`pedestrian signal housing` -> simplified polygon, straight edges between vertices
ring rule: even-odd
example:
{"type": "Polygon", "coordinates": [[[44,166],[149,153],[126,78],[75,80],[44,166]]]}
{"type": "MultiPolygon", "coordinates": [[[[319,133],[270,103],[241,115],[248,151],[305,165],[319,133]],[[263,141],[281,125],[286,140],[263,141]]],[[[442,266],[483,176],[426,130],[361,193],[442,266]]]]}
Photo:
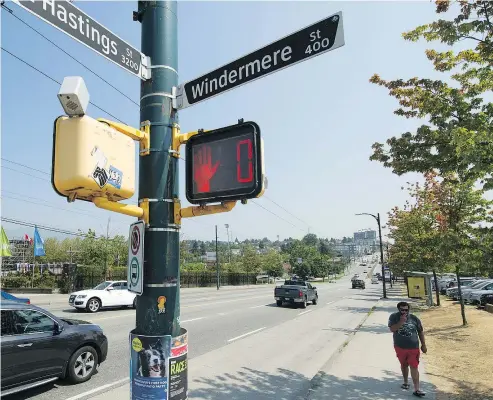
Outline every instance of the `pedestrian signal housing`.
{"type": "Polygon", "coordinates": [[[54,190],[70,202],[76,199],[91,201],[97,197],[103,197],[115,202],[133,197],[135,190],[135,175],[136,153],[135,144],[133,140],[104,123],[85,115],[81,117],[71,117],[63,116],[56,118],[54,125],[51,181],[54,190]]]}
{"type": "Polygon", "coordinates": [[[253,122],[241,122],[237,124],[214,130],[199,133],[191,137],[186,144],[186,196],[188,201],[193,204],[200,204],[249,199],[259,197],[263,194],[265,178],[264,174],[263,145],[259,126],[253,122]]]}

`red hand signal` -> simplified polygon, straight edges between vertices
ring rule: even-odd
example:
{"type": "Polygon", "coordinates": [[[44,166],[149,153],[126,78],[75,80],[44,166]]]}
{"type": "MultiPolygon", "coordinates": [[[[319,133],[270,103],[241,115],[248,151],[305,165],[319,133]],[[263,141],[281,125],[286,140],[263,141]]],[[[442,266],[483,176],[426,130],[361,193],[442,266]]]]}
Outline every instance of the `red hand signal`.
{"type": "Polygon", "coordinates": [[[196,151],[194,155],[194,159],[193,178],[197,186],[197,192],[210,192],[210,179],[214,176],[219,165],[219,160],[212,166],[211,148],[204,145],[196,151]]]}

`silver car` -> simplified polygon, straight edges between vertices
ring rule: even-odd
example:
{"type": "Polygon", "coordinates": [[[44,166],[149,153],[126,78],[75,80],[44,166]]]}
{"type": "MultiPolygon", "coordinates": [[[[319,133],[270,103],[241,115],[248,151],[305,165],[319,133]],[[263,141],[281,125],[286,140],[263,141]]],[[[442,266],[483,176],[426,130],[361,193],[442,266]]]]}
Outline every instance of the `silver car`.
{"type": "MultiPolygon", "coordinates": [[[[466,289],[475,287],[480,285],[481,281],[473,280],[461,280],[461,288],[463,293],[466,289]]],[[[446,295],[454,300],[458,300],[458,288],[456,285],[455,287],[449,288],[446,291],[446,295]]]]}
{"type": "Polygon", "coordinates": [[[475,288],[470,288],[463,290],[463,298],[466,303],[472,302],[472,296],[476,293],[483,292],[481,291],[488,290],[493,290],[493,280],[487,280],[480,282],[482,283],[475,288]]]}
{"type": "Polygon", "coordinates": [[[465,303],[468,303],[473,292],[477,290],[482,290],[487,286],[492,283],[493,283],[493,280],[489,279],[487,280],[483,280],[476,285],[470,285],[472,286],[465,289],[462,289],[462,299],[463,297],[465,303]]]}

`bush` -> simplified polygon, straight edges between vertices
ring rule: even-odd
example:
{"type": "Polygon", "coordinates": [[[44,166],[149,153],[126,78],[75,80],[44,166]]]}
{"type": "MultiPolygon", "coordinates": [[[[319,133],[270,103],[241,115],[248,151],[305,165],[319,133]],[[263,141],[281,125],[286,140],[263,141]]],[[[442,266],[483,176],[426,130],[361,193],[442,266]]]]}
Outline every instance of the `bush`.
{"type": "Polygon", "coordinates": [[[7,276],[2,279],[2,287],[9,288],[30,288],[31,286],[31,280],[27,275],[23,274],[17,274],[9,273],[7,276]]]}

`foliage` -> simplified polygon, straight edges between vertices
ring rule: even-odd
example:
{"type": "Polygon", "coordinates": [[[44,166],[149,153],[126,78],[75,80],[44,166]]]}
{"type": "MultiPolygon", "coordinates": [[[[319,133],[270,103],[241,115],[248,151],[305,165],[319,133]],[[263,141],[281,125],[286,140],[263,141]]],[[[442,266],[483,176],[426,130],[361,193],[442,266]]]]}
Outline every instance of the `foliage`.
{"type": "MultiPolygon", "coordinates": [[[[428,41],[438,41],[449,46],[458,44],[469,45],[468,49],[457,51],[445,51],[427,50],[426,55],[437,71],[447,73],[450,83],[439,80],[421,78],[399,79],[388,81],[381,78],[376,74],[371,77],[370,82],[386,88],[391,96],[398,100],[400,107],[393,113],[408,118],[427,118],[429,122],[421,125],[414,133],[410,132],[403,133],[400,137],[393,137],[387,140],[388,149],[381,143],[373,144],[373,154],[369,159],[378,161],[398,175],[408,172],[426,173],[435,169],[442,175],[454,172],[461,181],[482,180],[485,189],[493,189],[493,166],[491,152],[493,148],[493,104],[485,101],[482,96],[493,88],[493,73],[490,68],[493,58],[493,27],[491,19],[493,12],[493,3],[488,1],[460,1],[457,7],[457,16],[451,21],[440,19],[403,34],[404,40],[417,41],[422,38],[428,41]]],[[[448,11],[450,7],[450,1],[437,1],[436,12],[441,13],[448,11]]]]}
{"type": "Polygon", "coordinates": [[[283,261],[281,255],[277,251],[270,249],[261,259],[262,270],[270,276],[277,277],[282,277],[284,273],[283,266],[283,261]]]}

